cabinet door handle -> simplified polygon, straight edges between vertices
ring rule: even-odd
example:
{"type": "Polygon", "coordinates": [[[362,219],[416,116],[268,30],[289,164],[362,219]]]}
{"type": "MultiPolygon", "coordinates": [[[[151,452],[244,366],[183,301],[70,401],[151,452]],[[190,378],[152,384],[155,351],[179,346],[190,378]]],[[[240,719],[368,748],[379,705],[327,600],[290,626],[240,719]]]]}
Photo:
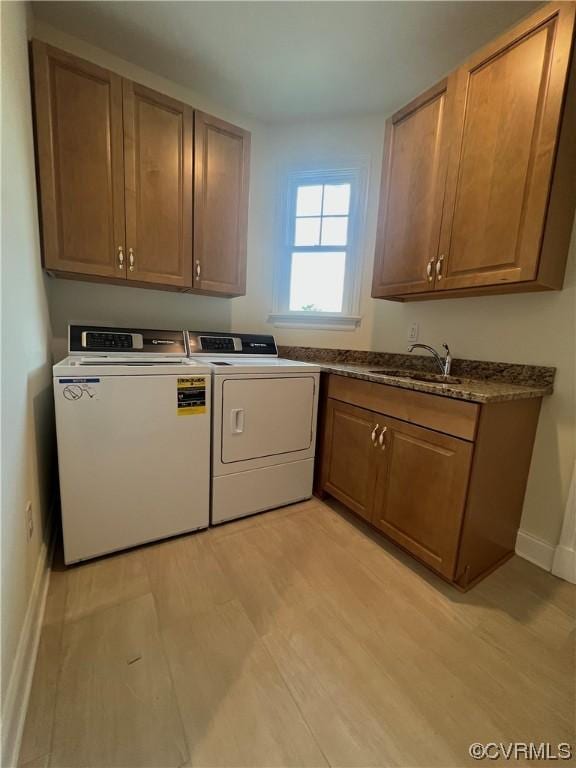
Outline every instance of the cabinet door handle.
{"type": "Polygon", "coordinates": [[[376,424],[371,434],[371,439],[374,446],[376,446],[376,438],[377,432],[381,425],[377,424],[376,424]]]}
{"type": "Polygon", "coordinates": [[[123,270],[124,266],[124,251],[123,246],[118,246],[118,268],[123,270]]]}
{"type": "Polygon", "coordinates": [[[129,263],[129,271],[133,273],[135,266],[135,260],[134,251],[133,247],[128,249],[129,263]]]}
{"type": "Polygon", "coordinates": [[[387,431],[387,426],[384,426],[379,436],[378,441],[379,444],[382,449],[386,448],[385,447],[384,436],[387,431]]]}
{"type": "Polygon", "coordinates": [[[433,278],[433,267],[435,259],[433,258],[428,262],[426,270],[427,274],[427,278],[429,282],[432,282],[433,278]]]}
{"type": "Polygon", "coordinates": [[[438,280],[441,280],[443,276],[442,273],[442,264],[444,259],[444,255],[441,255],[438,260],[436,264],[436,275],[438,280]]]}
{"type": "Polygon", "coordinates": [[[201,268],[200,261],[198,260],[196,260],[196,278],[199,279],[201,274],[201,268]]]}

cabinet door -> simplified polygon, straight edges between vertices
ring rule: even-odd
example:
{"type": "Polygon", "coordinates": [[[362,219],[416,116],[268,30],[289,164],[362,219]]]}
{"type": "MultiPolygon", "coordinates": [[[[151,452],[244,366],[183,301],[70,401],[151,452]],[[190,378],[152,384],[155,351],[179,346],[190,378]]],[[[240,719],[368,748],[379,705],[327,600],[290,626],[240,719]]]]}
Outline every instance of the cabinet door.
{"type": "Polygon", "coordinates": [[[327,402],[323,448],[323,459],[321,483],[322,488],[367,520],[371,520],[376,476],[376,461],[379,453],[371,437],[377,426],[375,416],[372,412],[329,398],[327,402]]]}
{"type": "Polygon", "coordinates": [[[452,89],[452,80],[444,80],[397,113],[388,121],[385,142],[372,296],[381,297],[424,292],[433,288],[446,176],[447,146],[447,98],[452,89]]]}
{"type": "Polygon", "coordinates": [[[55,49],[39,41],[33,41],[35,111],[43,239],[43,261],[45,269],[107,277],[126,277],[125,257],[122,127],[122,96],[121,79],[113,73],[55,49]]]}
{"type": "Polygon", "coordinates": [[[472,451],[471,443],[430,430],[387,418],[376,489],[373,523],[392,539],[447,578],[453,578],[468,481],[472,451]]]}
{"type": "Polygon", "coordinates": [[[472,57],[457,73],[454,139],[451,148],[436,289],[448,289],[526,281],[536,277],[570,53],[573,25],[574,3],[549,4],[522,24],[472,57]]]}
{"type": "Polygon", "coordinates": [[[193,110],[186,105],[130,81],[123,80],[124,109],[124,143],[126,178],[126,236],[128,271],[128,279],[184,288],[192,286],[192,186],[193,110]]]}
{"type": "Polygon", "coordinates": [[[241,295],[245,294],[250,137],[248,132],[209,115],[196,111],[194,118],[195,134],[194,181],[194,287],[215,293],[230,295],[241,295]]]}

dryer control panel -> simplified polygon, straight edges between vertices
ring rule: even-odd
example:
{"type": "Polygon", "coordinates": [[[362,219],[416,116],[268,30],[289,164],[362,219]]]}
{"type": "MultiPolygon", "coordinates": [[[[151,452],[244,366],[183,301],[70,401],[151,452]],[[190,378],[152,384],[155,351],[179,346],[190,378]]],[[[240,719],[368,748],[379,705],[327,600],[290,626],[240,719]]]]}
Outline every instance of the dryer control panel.
{"type": "Polygon", "coordinates": [[[270,335],[209,332],[188,331],[187,336],[189,355],[223,354],[228,357],[239,355],[277,357],[278,353],[274,337],[270,335]]]}

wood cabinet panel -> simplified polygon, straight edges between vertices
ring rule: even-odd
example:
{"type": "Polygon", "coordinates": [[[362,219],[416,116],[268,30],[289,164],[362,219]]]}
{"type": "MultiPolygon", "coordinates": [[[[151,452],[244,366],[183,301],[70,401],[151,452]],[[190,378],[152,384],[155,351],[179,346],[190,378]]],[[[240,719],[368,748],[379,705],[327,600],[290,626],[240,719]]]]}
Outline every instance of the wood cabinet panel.
{"type": "Polygon", "coordinates": [[[125,277],[124,199],[122,131],[122,94],[121,79],[113,73],[53,48],[39,41],[33,42],[36,127],[42,218],[44,268],[51,270],[59,270],[104,277],[125,277]]]}
{"type": "Polygon", "coordinates": [[[468,402],[399,388],[337,375],[328,375],[328,396],[355,405],[396,418],[469,440],[474,439],[480,406],[476,403],[468,402]]]}
{"type": "MultiPolygon", "coordinates": [[[[506,401],[479,405],[426,394],[400,391],[400,395],[420,395],[429,401],[428,407],[433,411],[442,399],[449,404],[473,406],[477,419],[472,440],[465,440],[416,423],[389,416],[389,404],[398,405],[396,400],[387,401],[387,393],[399,390],[384,384],[372,384],[374,390],[366,390],[369,383],[332,375],[324,376],[320,406],[319,470],[315,490],[318,495],[332,495],[414,556],[461,589],[468,589],[513,555],[522,509],[541,402],[541,398],[506,401]]],[[[411,412],[413,417],[426,416],[426,408],[411,412]]]]}
{"type": "Polygon", "coordinates": [[[441,246],[443,258],[436,287],[444,290],[462,287],[529,280],[536,278],[570,53],[573,8],[554,7],[538,14],[472,58],[457,73],[455,139],[452,145],[441,246]]]}
{"type": "Polygon", "coordinates": [[[535,437],[541,405],[541,398],[495,403],[483,408],[479,422],[477,444],[474,454],[467,503],[467,512],[462,532],[457,567],[454,579],[464,588],[475,582],[514,552],[517,534],[520,523],[535,437]]]}
{"type": "Polygon", "coordinates": [[[388,122],[385,145],[372,296],[403,301],[561,289],[563,281],[576,205],[576,143],[573,138],[576,121],[576,57],[574,50],[576,2],[555,2],[546,5],[469,58],[442,83],[411,102],[388,122]],[[434,266],[433,274],[425,277],[428,265],[434,266]]]}
{"type": "Polygon", "coordinates": [[[371,519],[378,452],[371,438],[373,432],[377,426],[375,415],[363,409],[328,398],[325,416],[325,430],[323,446],[322,485],[329,492],[367,520],[371,519]]]}
{"type": "Polygon", "coordinates": [[[434,266],[437,259],[446,174],[447,146],[447,127],[446,116],[448,88],[452,89],[452,79],[443,81],[398,112],[387,122],[383,166],[372,296],[380,297],[428,291],[434,284],[434,266]]]}
{"type": "Polygon", "coordinates": [[[190,107],[125,79],[123,85],[124,107],[124,135],[126,182],[126,239],[129,280],[183,287],[192,287],[192,151],[193,113],[190,107]]]}
{"type": "Polygon", "coordinates": [[[33,41],[35,120],[42,221],[43,267],[64,278],[229,296],[245,294],[250,138],[249,132],[203,113],[195,113],[191,107],[40,42],[33,41]]]}
{"type": "Polygon", "coordinates": [[[229,295],[241,295],[245,293],[250,136],[249,132],[196,110],[194,118],[195,141],[194,206],[194,287],[217,293],[229,295]]]}
{"type": "Polygon", "coordinates": [[[380,530],[447,578],[452,578],[456,561],[458,542],[463,517],[472,451],[471,443],[395,420],[387,419],[380,467],[377,480],[373,522],[380,530]]]}

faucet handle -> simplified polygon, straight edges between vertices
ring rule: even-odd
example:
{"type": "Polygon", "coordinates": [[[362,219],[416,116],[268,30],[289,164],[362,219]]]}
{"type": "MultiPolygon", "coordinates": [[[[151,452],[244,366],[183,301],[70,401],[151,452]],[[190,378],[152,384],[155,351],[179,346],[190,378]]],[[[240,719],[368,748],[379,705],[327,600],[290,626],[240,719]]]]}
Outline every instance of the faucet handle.
{"type": "Polygon", "coordinates": [[[452,359],[449,347],[445,342],[442,345],[446,353],[443,365],[444,376],[449,376],[451,372],[452,359]]]}

